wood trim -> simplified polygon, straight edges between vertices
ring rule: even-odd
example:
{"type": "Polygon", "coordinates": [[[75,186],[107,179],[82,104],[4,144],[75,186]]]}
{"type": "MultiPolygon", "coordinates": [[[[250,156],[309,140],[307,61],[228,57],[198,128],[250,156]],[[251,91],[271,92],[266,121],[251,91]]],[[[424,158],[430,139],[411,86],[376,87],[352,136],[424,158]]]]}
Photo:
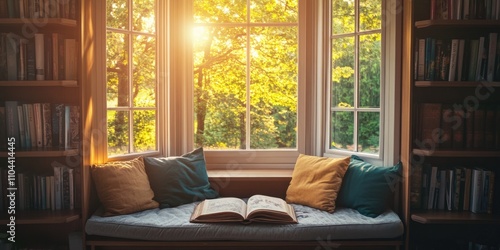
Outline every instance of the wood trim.
{"type": "Polygon", "coordinates": [[[484,224],[491,224],[500,225],[500,216],[491,214],[478,214],[467,211],[424,211],[420,212],[414,213],[410,216],[412,220],[423,224],[484,224]]]}
{"type": "Polygon", "coordinates": [[[403,181],[402,202],[403,210],[402,214],[405,227],[405,249],[409,249],[410,230],[410,190],[411,168],[411,132],[413,127],[411,121],[411,109],[412,97],[411,93],[412,89],[413,70],[413,51],[412,47],[413,33],[413,13],[412,8],[413,4],[413,0],[403,1],[403,30],[402,53],[402,72],[401,105],[401,161],[403,165],[403,181]]]}
{"type": "Polygon", "coordinates": [[[363,240],[345,240],[337,241],[333,240],[329,241],[325,240],[313,241],[256,241],[202,241],[184,242],[174,241],[170,242],[166,241],[139,241],[118,239],[114,238],[98,237],[89,236],[86,245],[91,247],[91,249],[107,249],[104,247],[119,247],[119,249],[139,249],[147,247],[150,249],[163,249],[167,248],[178,249],[198,249],[202,247],[205,249],[288,249],[312,249],[315,247],[321,247],[327,249],[331,248],[340,249],[345,248],[352,249],[353,247],[365,249],[399,249],[403,244],[402,239],[386,240],[377,240],[373,239],[363,240]]]}

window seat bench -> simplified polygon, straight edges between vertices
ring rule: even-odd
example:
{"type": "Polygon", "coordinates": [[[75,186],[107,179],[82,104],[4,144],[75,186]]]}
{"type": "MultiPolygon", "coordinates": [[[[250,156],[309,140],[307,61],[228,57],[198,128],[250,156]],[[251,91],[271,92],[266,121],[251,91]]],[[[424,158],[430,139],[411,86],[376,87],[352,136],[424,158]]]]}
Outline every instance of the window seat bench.
{"type": "MultiPolygon", "coordinates": [[[[372,218],[361,215],[354,209],[337,207],[333,214],[305,206],[293,204],[299,224],[275,224],[253,223],[249,224],[231,223],[190,223],[189,219],[194,208],[198,201],[172,208],[152,209],[131,214],[109,217],[102,217],[99,210],[91,214],[85,224],[85,243],[91,250],[104,249],[257,249],[309,249],[313,250],[344,249],[398,249],[403,246],[404,238],[404,227],[399,215],[390,209],[376,218],[372,218]]],[[[286,171],[278,171],[267,175],[262,172],[245,171],[233,172],[209,172],[209,179],[213,187],[217,189],[222,196],[243,197],[248,197],[254,194],[265,194],[283,198],[291,177],[286,171]]]]}

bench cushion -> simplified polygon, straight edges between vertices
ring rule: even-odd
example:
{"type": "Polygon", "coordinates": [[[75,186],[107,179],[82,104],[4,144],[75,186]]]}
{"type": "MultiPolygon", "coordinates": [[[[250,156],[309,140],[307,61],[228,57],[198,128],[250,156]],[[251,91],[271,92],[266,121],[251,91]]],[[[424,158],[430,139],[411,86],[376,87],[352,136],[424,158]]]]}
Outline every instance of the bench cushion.
{"type": "Polygon", "coordinates": [[[195,241],[228,240],[255,241],[291,241],[357,239],[367,239],[396,238],[403,234],[403,225],[397,214],[389,210],[374,218],[362,215],[354,209],[338,207],[333,214],[306,206],[293,204],[299,224],[286,224],[282,225],[274,224],[253,223],[248,225],[237,223],[190,223],[189,219],[194,208],[199,202],[194,202],[176,207],[161,209],[157,208],[126,215],[107,217],[100,216],[98,211],[87,221],[85,229],[87,234],[130,239],[164,241],[195,241]]]}

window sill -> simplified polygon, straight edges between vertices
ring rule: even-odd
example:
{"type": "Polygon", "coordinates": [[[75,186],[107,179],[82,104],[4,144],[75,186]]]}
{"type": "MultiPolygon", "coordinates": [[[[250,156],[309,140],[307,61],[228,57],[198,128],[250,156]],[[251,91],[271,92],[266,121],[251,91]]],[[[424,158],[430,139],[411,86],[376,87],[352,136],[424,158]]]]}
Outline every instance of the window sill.
{"type": "Polygon", "coordinates": [[[207,170],[208,175],[209,179],[225,179],[223,178],[238,180],[263,180],[267,181],[282,180],[291,179],[293,169],[240,169],[236,170],[207,170]]]}

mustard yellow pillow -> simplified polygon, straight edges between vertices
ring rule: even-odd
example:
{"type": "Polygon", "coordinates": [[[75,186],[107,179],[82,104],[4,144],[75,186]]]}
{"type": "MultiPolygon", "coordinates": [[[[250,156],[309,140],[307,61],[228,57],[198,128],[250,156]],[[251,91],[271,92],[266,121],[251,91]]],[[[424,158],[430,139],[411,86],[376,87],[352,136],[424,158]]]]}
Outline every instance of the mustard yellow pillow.
{"type": "Polygon", "coordinates": [[[111,162],[99,165],[94,165],[91,170],[92,177],[100,200],[104,208],[104,216],[108,216],[126,214],[159,207],[159,203],[153,200],[154,194],[150,186],[144,163],[142,158],[137,158],[132,160],[111,162]]]}
{"type": "Polygon", "coordinates": [[[300,154],[297,160],[292,174],[292,178],[286,193],[286,202],[304,205],[333,213],[336,206],[336,199],[342,184],[342,180],[347,170],[350,161],[350,157],[342,158],[329,158],[325,157],[311,156],[300,154]]]}

